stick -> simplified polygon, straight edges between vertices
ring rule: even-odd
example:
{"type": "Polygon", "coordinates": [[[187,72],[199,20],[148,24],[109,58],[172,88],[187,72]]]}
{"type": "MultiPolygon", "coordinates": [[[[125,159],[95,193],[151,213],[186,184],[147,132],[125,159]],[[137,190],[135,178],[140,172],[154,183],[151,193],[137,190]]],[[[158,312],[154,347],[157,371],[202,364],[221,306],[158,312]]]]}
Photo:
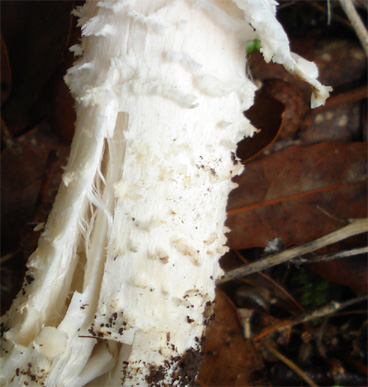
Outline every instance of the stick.
{"type": "Polygon", "coordinates": [[[282,253],[275,254],[252,263],[227,272],[224,276],[217,281],[217,285],[225,283],[234,279],[240,278],[255,272],[261,271],[291,260],[295,258],[312,252],[326,246],[343,240],[351,236],[360,234],[368,231],[368,219],[364,218],[354,220],[346,226],[340,229],[315,240],[300,246],[284,250],[282,253]]]}
{"type": "Polygon", "coordinates": [[[285,364],[302,378],[309,386],[313,387],[317,387],[317,386],[312,379],[307,376],[302,370],[302,369],[289,359],[279,352],[276,348],[271,345],[267,343],[264,343],[265,347],[274,355],[285,364]]]}
{"type": "Polygon", "coordinates": [[[361,254],[368,253],[368,246],[364,246],[366,247],[357,248],[355,249],[342,251],[334,253],[316,256],[308,258],[304,258],[302,257],[293,259],[292,262],[294,264],[302,264],[309,263],[322,262],[326,262],[347,257],[355,256],[361,254]]]}
{"type": "Polygon", "coordinates": [[[340,0],[341,7],[342,7],[353,27],[360,41],[366,56],[368,56],[368,33],[359,15],[356,10],[352,0],[340,0]]]}
{"type": "Polygon", "coordinates": [[[277,331],[283,331],[291,328],[296,325],[303,323],[335,313],[339,310],[346,308],[354,304],[358,303],[367,299],[368,295],[364,295],[341,303],[339,303],[334,301],[321,308],[317,309],[312,312],[308,314],[303,315],[294,319],[289,319],[281,321],[278,323],[271,326],[267,327],[257,334],[252,337],[253,341],[257,341],[277,331]]]}
{"type": "MultiPolygon", "coordinates": [[[[329,25],[330,17],[329,19],[328,12],[328,8],[327,11],[325,6],[318,3],[318,1],[314,1],[310,3],[312,6],[320,11],[325,14],[327,14],[328,25],[329,25]]],[[[334,13],[333,17],[334,21],[336,21],[347,26],[347,27],[352,28],[351,23],[348,22],[345,18],[334,13]]]]}

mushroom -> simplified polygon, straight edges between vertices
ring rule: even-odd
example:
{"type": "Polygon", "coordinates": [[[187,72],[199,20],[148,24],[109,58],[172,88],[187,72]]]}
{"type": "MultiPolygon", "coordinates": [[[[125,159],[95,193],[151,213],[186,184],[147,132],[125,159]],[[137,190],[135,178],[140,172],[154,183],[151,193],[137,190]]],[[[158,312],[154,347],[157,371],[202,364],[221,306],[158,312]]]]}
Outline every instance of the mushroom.
{"type": "Polygon", "coordinates": [[[275,17],[275,2],[271,0],[92,0],[76,10],[83,36],[81,44],[70,48],[80,57],[64,77],[76,100],[77,123],[70,155],[54,205],[36,250],[29,259],[27,275],[35,280],[27,282],[2,320],[3,335],[2,384],[20,385],[29,383],[50,386],[115,385],[189,385],[195,378],[198,366],[200,346],[215,295],[215,281],[222,274],[217,261],[227,251],[225,219],[228,194],[237,185],[230,180],[244,169],[234,155],[237,143],[245,136],[252,136],[254,129],[242,113],[252,105],[256,87],[246,76],[245,44],[247,40],[259,39],[265,59],[284,64],[287,69],[311,84],[313,91],[312,106],[318,106],[327,98],[329,90],[318,83],[316,66],[291,54],[287,37],[275,17]]]}

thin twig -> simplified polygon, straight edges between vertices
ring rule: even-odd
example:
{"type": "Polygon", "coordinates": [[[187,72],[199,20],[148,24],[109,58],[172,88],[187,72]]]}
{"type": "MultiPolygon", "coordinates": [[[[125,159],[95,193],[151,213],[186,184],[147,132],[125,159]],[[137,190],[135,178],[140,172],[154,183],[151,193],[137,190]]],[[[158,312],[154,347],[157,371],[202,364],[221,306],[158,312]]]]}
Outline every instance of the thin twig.
{"type": "Polygon", "coordinates": [[[342,7],[352,25],[352,26],[356,33],[360,41],[366,56],[368,56],[368,33],[356,9],[352,0],[340,0],[341,7],[342,7]]]}
{"type": "Polygon", "coordinates": [[[279,4],[277,8],[278,10],[292,6],[296,4],[298,2],[296,1],[291,1],[291,2],[280,4],[279,4]]]}
{"type": "MultiPolygon", "coordinates": [[[[302,306],[292,297],[290,293],[287,292],[285,288],[281,286],[278,282],[274,280],[268,275],[264,273],[260,272],[256,273],[271,283],[282,293],[286,296],[289,301],[301,312],[305,312],[302,306]]],[[[237,250],[234,250],[234,251],[238,257],[246,263],[248,263],[247,259],[237,250]]]]}
{"type": "Polygon", "coordinates": [[[342,251],[334,253],[316,256],[314,256],[309,258],[299,257],[292,260],[293,265],[294,264],[303,264],[307,263],[324,262],[332,261],[332,260],[344,258],[358,255],[368,253],[368,246],[364,246],[366,247],[357,248],[349,250],[342,251]]]}
{"type": "Polygon", "coordinates": [[[227,272],[224,276],[217,281],[218,285],[259,271],[264,270],[312,252],[326,246],[343,240],[351,236],[360,234],[368,231],[368,219],[360,219],[352,220],[350,224],[336,231],[310,242],[306,243],[306,244],[285,250],[283,252],[272,255],[252,263],[227,272]]]}
{"type": "Polygon", "coordinates": [[[335,313],[339,310],[346,308],[350,306],[368,299],[368,295],[364,295],[341,303],[336,302],[332,302],[325,306],[321,308],[317,309],[312,312],[293,319],[287,319],[280,322],[264,329],[259,333],[253,336],[252,338],[255,342],[277,331],[280,332],[286,330],[288,330],[294,326],[303,323],[319,318],[327,316],[335,313]]]}
{"type": "Polygon", "coordinates": [[[22,251],[22,248],[17,248],[17,249],[11,252],[0,257],[0,264],[2,264],[6,262],[14,257],[22,251]]]}
{"type": "MultiPolygon", "coordinates": [[[[327,19],[329,22],[328,9],[326,10],[325,6],[318,3],[318,1],[312,1],[310,4],[315,8],[322,12],[323,13],[327,14],[327,19]]],[[[334,14],[333,17],[334,20],[340,23],[345,25],[350,28],[352,28],[351,24],[343,17],[340,16],[336,14],[334,14]]],[[[329,23],[328,24],[329,26],[329,23]]]]}
{"type": "Polygon", "coordinates": [[[303,372],[302,369],[289,359],[278,351],[274,346],[266,342],[264,344],[267,349],[268,350],[275,356],[285,364],[302,378],[309,386],[313,387],[317,387],[317,386],[312,379],[303,372]]]}

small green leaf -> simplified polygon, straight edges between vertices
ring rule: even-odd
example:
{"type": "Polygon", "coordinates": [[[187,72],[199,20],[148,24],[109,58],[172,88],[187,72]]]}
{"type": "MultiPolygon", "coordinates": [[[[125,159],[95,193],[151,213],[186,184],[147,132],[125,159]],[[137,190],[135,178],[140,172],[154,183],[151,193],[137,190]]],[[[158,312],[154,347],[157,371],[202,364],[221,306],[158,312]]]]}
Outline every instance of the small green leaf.
{"type": "Polygon", "coordinates": [[[246,43],[246,51],[248,55],[254,51],[259,51],[261,47],[261,45],[260,40],[256,39],[249,41],[246,43]]]}

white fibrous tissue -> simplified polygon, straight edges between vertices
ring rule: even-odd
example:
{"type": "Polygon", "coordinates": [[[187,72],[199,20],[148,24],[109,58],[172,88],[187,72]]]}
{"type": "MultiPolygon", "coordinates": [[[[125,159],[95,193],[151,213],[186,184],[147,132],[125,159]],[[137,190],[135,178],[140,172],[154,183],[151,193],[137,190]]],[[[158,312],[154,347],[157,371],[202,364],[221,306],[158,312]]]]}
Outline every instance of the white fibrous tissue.
{"type": "Polygon", "coordinates": [[[36,250],[29,259],[23,288],[2,320],[2,385],[90,386],[143,385],[188,385],[195,379],[201,341],[213,307],[216,280],[222,273],[217,261],[226,251],[226,208],[229,192],[236,186],[230,179],[243,171],[235,155],[237,143],[245,136],[253,135],[254,129],[242,113],[252,105],[256,87],[246,76],[245,41],[256,38],[260,39],[264,58],[281,64],[312,86],[314,107],[324,102],[330,89],[317,82],[318,71],[314,65],[291,53],[286,35],[275,17],[276,3],[270,0],[87,0],[85,5],[75,11],[82,29],[82,42],[71,49],[79,58],[64,77],[76,100],[76,132],[59,191],[36,250]]]}

